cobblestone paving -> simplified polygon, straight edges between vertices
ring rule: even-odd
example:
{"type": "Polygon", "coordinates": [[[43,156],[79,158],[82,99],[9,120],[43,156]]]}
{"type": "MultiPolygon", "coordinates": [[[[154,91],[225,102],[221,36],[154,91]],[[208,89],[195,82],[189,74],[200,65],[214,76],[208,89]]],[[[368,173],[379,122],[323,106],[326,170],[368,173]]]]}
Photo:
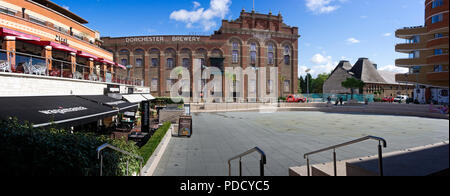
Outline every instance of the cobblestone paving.
{"type": "MultiPolygon", "coordinates": [[[[383,150],[388,152],[445,141],[449,141],[449,121],[445,120],[413,117],[407,117],[383,115],[348,114],[313,112],[281,112],[268,114],[245,112],[238,112],[234,113],[210,113],[194,114],[193,119],[194,132],[192,138],[172,138],[170,143],[154,175],[165,176],[228,176],[228,165],[227,160],[232,157],[256,146],[260,147],[267,155],[267,164],[264,169],[267,176],[288,176],[288,167],[306,165],[306,160],[302,158],[305,153],[365,136],[370,135],[386,138],[389,147],[383,150]]],[[[377,141],[367,141],[366,142],[342,148],[337,150],[337,158],[341,160],[377,154],[377,141]]],[[[243,175],[248,176],[259,176],[259,156],[255,154],[243,159],[243,175]]],[[[311,163],[332,162],[331,150],[312,157],[311,163]]],[[[237,175],[238,169],[238,162],[232,162],[232,175],[237,175]]]]}

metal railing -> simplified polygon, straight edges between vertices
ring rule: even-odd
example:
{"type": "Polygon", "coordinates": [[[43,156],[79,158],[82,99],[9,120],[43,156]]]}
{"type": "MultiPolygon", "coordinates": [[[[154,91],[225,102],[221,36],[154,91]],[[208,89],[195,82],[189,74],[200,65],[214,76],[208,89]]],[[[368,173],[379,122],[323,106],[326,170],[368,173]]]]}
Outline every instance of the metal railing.
{"type": "MultiPolygon", "coordinates": [[[[100,158],[100,176],[104,175],[103,174],[103,158],[102,151],[107,148],[109,148],[119,152],[133,157],[140,160],[139,165],[139,176],[142,176],[141,172],[142,168],[143,161],[144,161],[143,157],[130,153],[116,147],[109,144],[103,144],[103,145],[97,148],[98,158],[99,160],[100,158]]],[[[126,175],[129,176],[129,162],[127,159],[126,166],[126,175]]]]}
{"type": "Polygon", "coordinates": [[[71,62],[55,59],[48,59],[49,63],[44,57],[35,55],[18,52],[9,51],[0,49],[0,72],[21,73],[21,74],[38,75],[83,80],[103,82],[123,84],[137,86],[144,86],[142,79],[128,77],[124,76],[120,76],[117,72],[112,75],[109,69],[104,73],[111,74],[112,80],[107,79],[101,74],[96,74],[95,67],[92,74],[90,74],[90,67],[85,65],[75,64],[75,70],[72,71],[72,64],[71,62]],[[48,70],[48,65],[51,61],[52,65],[52,70],[48,70]],[[10,59],[14,57],[13,52],[15,55],[15,63],[13,64],[10,59]],[[10,56],[5,55],[9,52],[10,56]]]}
{"type": "Polygon", "coordinates": [[[387,147],[387,143],[385,139],[379,137],[371,136],[367,136],[362,138],[348,142],[333,146],[305,154],[304,157],[307,161],[307,175],[309,176],[311,175],[310,170],[309,156],[315,154],[326,151],[333,150],[333,154],[334,172],[334,176],[337,176],[337,166],[336,153],[336,149],[339,148],[357,143],[359,143],[368,140],[375,140],[379,142],[378,149],[378,156],[379,170],[379,174],[380,176],[384,176],[383,169],[383,165],[382,158],[383,160],[382,153],[382,147],[381,143],[383,143],[383,147],[385,148],[387,147]]]}
{"type": "Polygon", "coordinates": [[[228,160],[229,172],[229,176],[231,176],[231,161],[238,159],[239,159],[239,175],[242,176],[242,157],[246,156],[252,153],[257,152],[261,155],[260,163],[260,176],[264,176],[264,166],[266,163],[266,156],[264,152],[258,147],[256,147],[246,152],[232,158],[228,160]]]}

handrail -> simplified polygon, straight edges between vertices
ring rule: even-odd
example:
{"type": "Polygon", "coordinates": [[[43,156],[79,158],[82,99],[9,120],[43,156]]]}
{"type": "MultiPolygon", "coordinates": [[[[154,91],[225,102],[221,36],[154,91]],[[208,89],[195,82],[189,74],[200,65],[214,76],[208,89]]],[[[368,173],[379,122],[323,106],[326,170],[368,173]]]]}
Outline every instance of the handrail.
{"type": "MultiPolygon", "coordinates": [[[[140,164],[139,168],[140,168],[139,174],[141,177],[141,174],[142,164],[144,160],[143,157],[133,154],[116,147],[106,143],[101,146],[97,148],[98,158],[99,160],[100,158],[100,176],[102,176],[103,158],[103,157],[102,153],[101,153],[104,149],[109,148],[124,154],[131,156],[135,158],[140,159],[140,164]]],[[[129,172],[128,165],[128,159],[127,161],[127,174],[126,174],[128,177],[128,170],[129,172]]]]}
{"type": "Polygon", "coordinates": [[[246,156],[252,153],[257,152],[261,155],[260,164],[260,176],[264,176],[264,166],[267,162],[266,159],[266,155],[259,147],[255,147],[255,148],[249,150],[228,160],[229,170],[229,176],[231,176],[231,161],[234,160],[239,159],[239,172],[241,177],[242,175],[242,157],[246,156]]]}
{"type": "Polygon", "coordinates": [[[375,140],[379,142],[378,149],[379,169],[379,175],[382,176],[384,175],[383,171],[382,154],[382,147],[386,148],[387,144],[386,140],[380,137],[371,136],[368,136],[348,142],[336,145],[319,150],[304,154],[304,159],[307,159],[307,173],[309,177],[310,175],[310,171],[309,156],[315,154],[326,151],[333,150],[334,168],[334,175],[337,176],[337,168],[336,153],[336,149],[339,148],[357,143],[359,143],[368,140],[375,140]],[[383,143],[383,145],[380,144],[383,143]]]}

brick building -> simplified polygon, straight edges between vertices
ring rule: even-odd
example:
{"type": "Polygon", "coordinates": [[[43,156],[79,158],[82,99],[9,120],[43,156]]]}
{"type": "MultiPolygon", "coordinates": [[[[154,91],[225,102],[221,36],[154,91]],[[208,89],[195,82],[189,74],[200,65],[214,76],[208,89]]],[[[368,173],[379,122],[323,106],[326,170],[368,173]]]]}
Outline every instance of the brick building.
{"type": "MultiPolygon", "coordinates": [[[[140,78],[144,81],[144,85],[151,87],[151,92],[156,96],[170,96],[169,90],[174,81],[169,79],[169,73],[176,67],[181,66],[189,68],[192,76],[192,67],[196,59],[200,60],[202,66],[208,66],[219,67],[222,71],[227,67],[240,67],[244,69],[251,67],[257,69],[263,67],[274,67],[278,69],[278,95],[283,96],[297,92],[298,64],[298,43],[299,35],[297,27],[291,27],[283,23],[282,15],[262,14],[242,10],[240,17],[236,20],[231,21],[223,20],[221,28],[212,35],[205,36],[178,35],[123,37],[102,37],[103,47],[114,54],[114,62],[124,65],[131,65],[129,70],[118,73],[126,76],[140,78]]],[[[249,87],[261,81],[251,81],[243,80],[244,92],[243,98],[247,99],[249,87]]],[[[268,79],[267,84],[274,82],[268,79]]]]}
{"type": "Polygon", "coordinates": [[[402,84],[395,81],[395,73],[387,71],[378,70],[377,65],[372,63],[368,58],[359,58],[357,62],[353,66],[347,61],[341,61],[330,75],[328,79],[324,82],[323,91],[326,94],[350,94],[352,90],[342,87],[342,82],[352,77],[362,81],[366,84],[362,89],[355,89],[355,94],[364,94],[364,95],[381,93],[378,95],[380,98],[387,97],[394,97],[398,95],[406,95],[411,96],[414,86],[412,85],[402,84]]]}

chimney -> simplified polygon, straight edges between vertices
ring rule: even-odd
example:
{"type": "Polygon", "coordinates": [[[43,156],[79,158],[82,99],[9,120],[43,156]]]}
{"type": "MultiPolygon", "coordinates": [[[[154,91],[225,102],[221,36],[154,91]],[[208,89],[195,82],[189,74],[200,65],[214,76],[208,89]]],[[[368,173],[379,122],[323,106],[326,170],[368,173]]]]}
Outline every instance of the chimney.
{"type": "Polygon", "coordinates": [[[377,71],[378,69],[378,65],[377,64],[373,64],[373,66],[374,66],[377,71]]]}

